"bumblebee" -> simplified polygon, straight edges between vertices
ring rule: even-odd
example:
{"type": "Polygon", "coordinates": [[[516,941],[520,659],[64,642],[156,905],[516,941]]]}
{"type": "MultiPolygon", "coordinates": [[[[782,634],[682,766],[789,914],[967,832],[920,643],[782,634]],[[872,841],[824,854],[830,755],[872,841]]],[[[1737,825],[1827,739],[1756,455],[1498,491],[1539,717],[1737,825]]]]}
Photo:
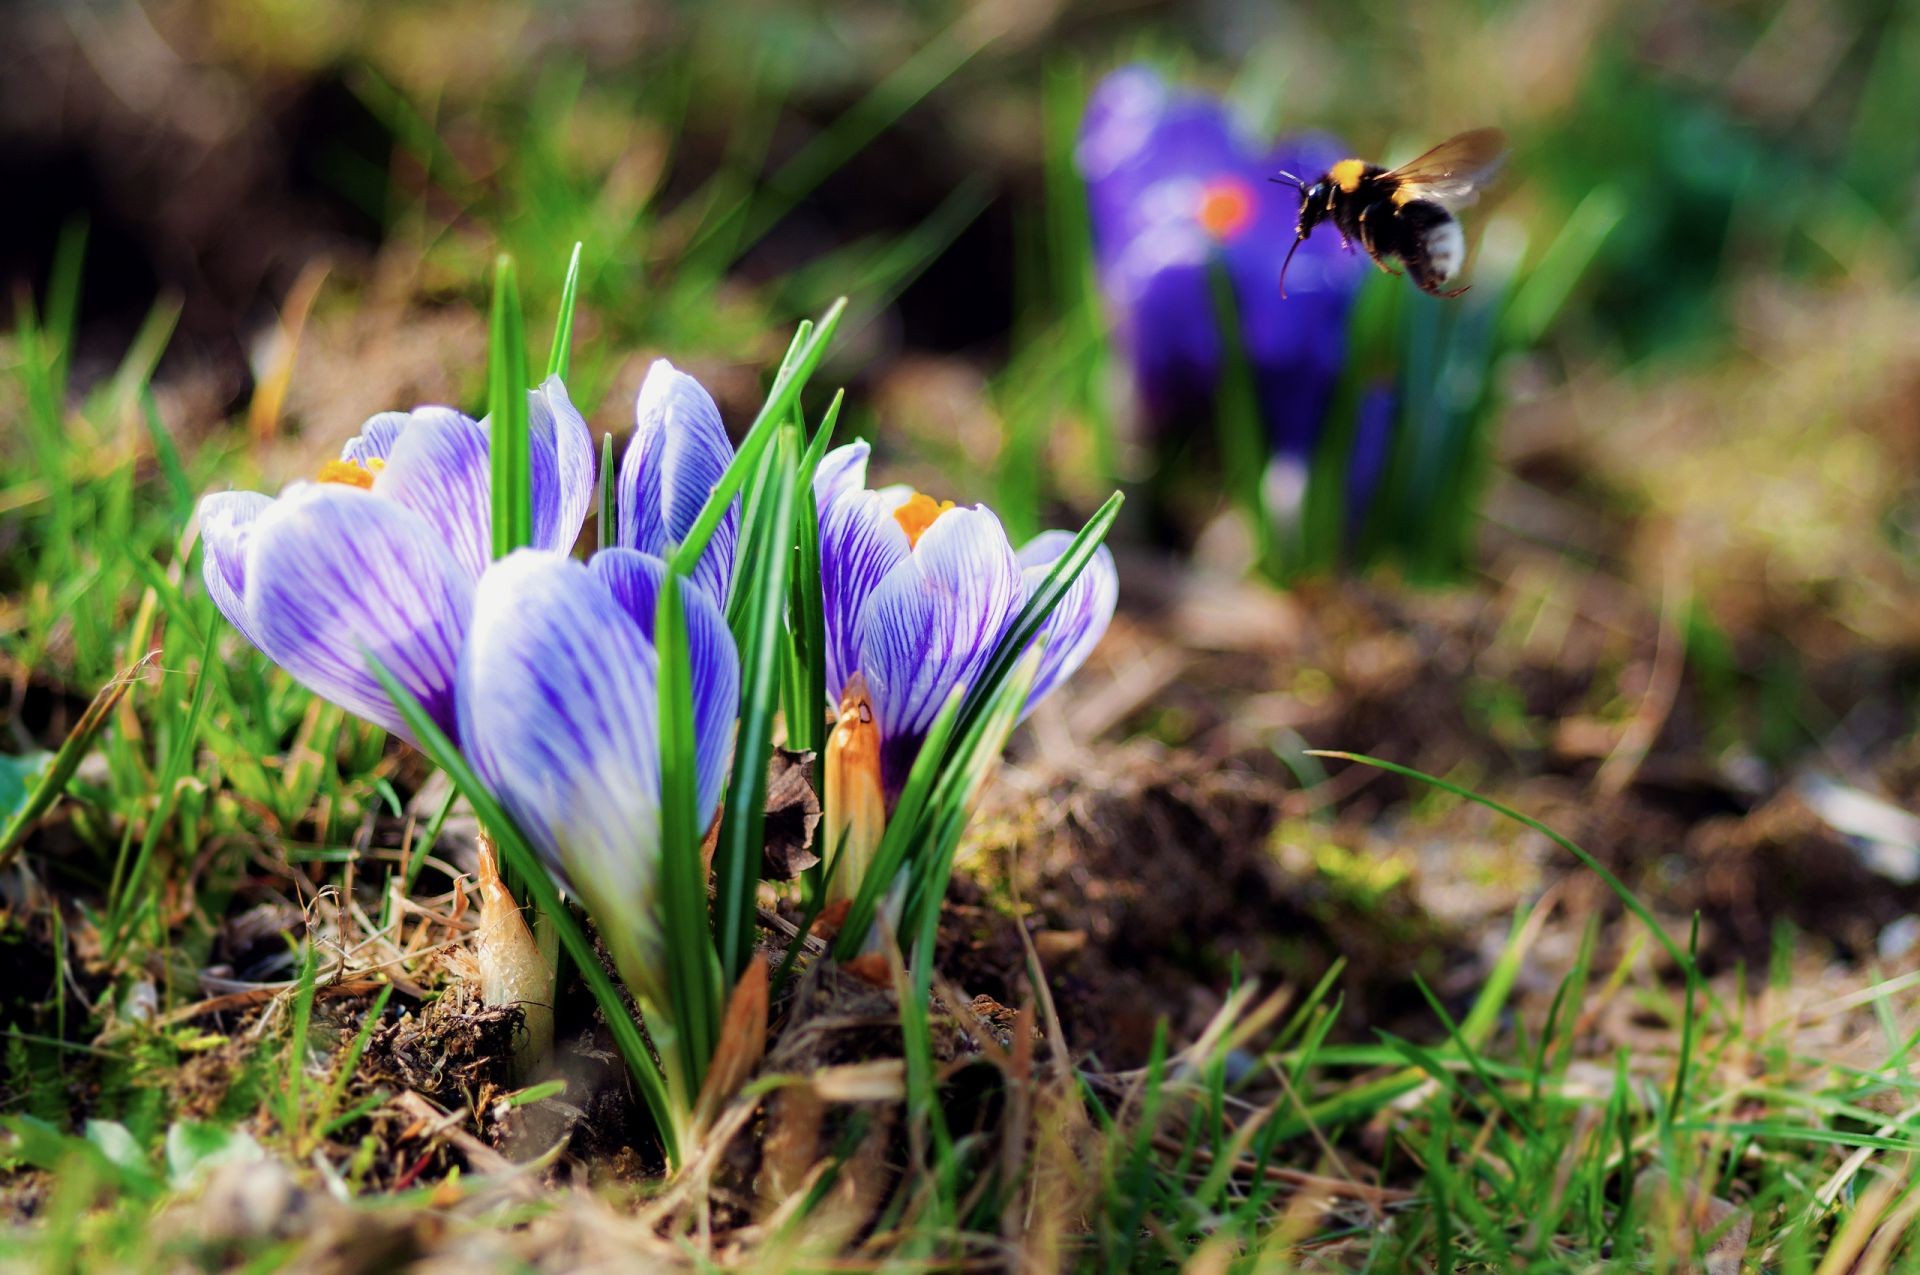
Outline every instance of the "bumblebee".
{"type": "Polygon", "coordinates": [[[1271,180],[1295,186],[1302,193],[1296,238],[1281,271],[1281,296],[1285,297],[1284,279],[1293,255],[1323,220],[1331,220],[1349,253],[1356,239],[1383,271],[1398,275],[1387,259],[1397,259],[1418,288],[1437,297],[1456,297],[1468,287],[1443,290],[1457,275],[1465,260],[1465,239],[1453,211],[1471,204],[1499,167],[1505,155],[1505,134],[1497,128],[1483,128],[1455,135],[1405,165],[1390,170],[1358,159],[1342,159],[1310,184],[1286,172],[1271,180]]]}

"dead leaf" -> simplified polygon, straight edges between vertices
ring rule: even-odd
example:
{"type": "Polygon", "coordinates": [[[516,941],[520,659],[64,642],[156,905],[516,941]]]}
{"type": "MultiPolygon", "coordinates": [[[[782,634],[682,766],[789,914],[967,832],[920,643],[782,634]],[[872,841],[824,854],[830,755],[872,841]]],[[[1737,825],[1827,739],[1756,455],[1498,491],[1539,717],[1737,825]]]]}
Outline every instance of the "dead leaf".
{"type": "Polygon", "coordinates": [[[707,1128],[750,1076],[765,1052],[769,1006],[769,978],[765,960],[755,956],[730,996],[718,1041],[696,1107],[696,1123],[707,1128]]]}
{"type": "Polygon", "coordinates": [[[812,848],[822,808],[811,779],[815,754],[776,748],[770,760],[765,810],[763,865],[762,877],[777,881],[792,880],[821,861],[812,848]]]}

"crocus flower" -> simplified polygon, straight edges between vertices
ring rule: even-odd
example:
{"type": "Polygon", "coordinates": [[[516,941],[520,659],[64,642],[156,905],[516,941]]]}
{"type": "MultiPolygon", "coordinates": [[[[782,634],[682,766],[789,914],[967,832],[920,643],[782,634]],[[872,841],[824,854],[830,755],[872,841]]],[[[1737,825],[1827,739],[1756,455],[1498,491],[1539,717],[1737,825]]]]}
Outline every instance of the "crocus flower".
{"type": "MultiPolygon", "coordinates": [[[[996,515],[982,504],[962,508],[901,487],[866,488],[867,443],[855,441],[824,456],[815,480],[824,607],[827,689],[840,714],[826,757],[828,846],[844,841],[856,870],[835,872],[835,893],[845,896],[858,888],[862,854],[876,845],[888,807],[904,784],[928,731],[953,689],[972,685],[1029,594],[1073,538],[1065,533],[1047,532],[1016,553],[996,515]]],[[[1112,619],[1118,579],[1111,556],[1103,546],[1072,586],[1037,639],[1045,644],[1027,705],[1028,711],[1082,663],[1112,619]]]]}
{"type": "Polygon", "coordinates": [[[1287,275],[1287,296],[1279,294],[1283,263],[1294,242],[1300,195],[1294,188],[1268,180],[1282,169],[1310,177],[1341,157],[1331,139],[1311,135],[1284,140],[1271,149],[1256,145],[1215,98],[1173,89],[1151,69],[1130,66],[1105,78],[1089,100],[1078,138],[1075,163],[1086,184],[1098,275],[1146,417],[1162,426],[1211,412],[1225,357],[1210,274],[1216,261],[1232,284],[1243,351],[1252,372],[1271,447],[1277,455],[1305,459],[1318,441],[1346,353],[1348,310],[1368,268],[1363,258],[1342,251],[1335,236],[1315,236],[1301,246],[1287,275]]]}
{"type": "MultiPolygon", "coordinates": [[[[456,728],[453,680],[477,581],[490,559],[491,499],[488,425],[443,406],[376,415],[311,482],[294,482],[276,499],[254,491],[212,494],[200,503],[204,582],[220,611],[265,654],[313,692],[403,737],[411,735],[369,667],[368,653],[379,659],[449,733],[456,728]]],[[[534,545],[563,550],[573,546],[596,487],[593,448],[585,425],[556,377],[528,393],[534,545]]]]}
{"type": "MultiPolygon", "coordinates": [[[[618,504],[618,544],[662,556],[686,536],[735,453],[713,399],[698,382],[663,359],[652,364],[636,402],[636,428],[621,465],[616,493],[618,504]]],[[[727,509],[692,575],[723,608],[727,604],[731,586],[741,504],[737,496],[727,509]]]]}
{"type": "MultiPolygon", "coordinates": [[[[664,561],[634,550],[610,547],[585,564],[559,553],[527,549],[509,555],[490,567],[475,589],[470,630],[459,661],[457,707],[463,750],[530,842],[580,897],[637,993],[657,1006],[668,1004],[663,935],[659,925],[660,783],[655,606],[667,572],[664,561]]],[[[698,747],[699,817],[704,825],[717,811],[738,703],[740,679],[736,650],[720,606],[703,587],[683,580],[698,747]]]]}

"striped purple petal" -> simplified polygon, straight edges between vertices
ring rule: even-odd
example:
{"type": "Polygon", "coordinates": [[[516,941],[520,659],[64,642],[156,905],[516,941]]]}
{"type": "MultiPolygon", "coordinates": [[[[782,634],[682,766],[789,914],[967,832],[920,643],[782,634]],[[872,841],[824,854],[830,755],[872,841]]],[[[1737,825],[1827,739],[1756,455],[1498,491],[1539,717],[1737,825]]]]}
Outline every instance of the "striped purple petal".
{"type": "Polygon", "coordinates": [[[247,632],[273,661],[318,695],[407,739],[412,737],[369,666],[369,656],[378,659],[447,731],[455,729],[454,680],[460,649],[472,608],[472,579],[449,551],[440,530],[401,504],[347,484],[295,484],[252,522],[244,569],[247,632]]]}
{"type": "Polygon", "coordinates": [[[534,546],[568,552],[577,540],[596,493],[596,464],[590,432],[558,376],[551,376],[528,393],[534,546]]]}
{"type": "Polygon", "coordinates": [[[477,579],[491,560],[491,476],[487,433],[482,424],[446,406],[415,408],[393,440],[384,465],[375,475],[372,492],[412,510],[430,525],[471,579],[477,579]]]}
{"type": "Polygon", "coordinates": [[[586,565],[559,553],[519,550],[494,564],[477,586],[470,637],[460,660],[458,709],[464,750],[480,775],[533,845],[580,896],[625,971],[634,968],[660,981],[643,995],[663,987],[656,900],[661,846],[655,653],[627,612],[586,565]]]}
{"type": "Polygon", "coordinates": [[[851,443],[832,449],[823,456],[815,472],[812,487],[816,508],[822,517],[839,495],[865,488],[870,446],[865,440],[857,439],[851,443]]]}
{"type": "Polygon", "coordinates": [[[411,414],[404,412],[382,412],[368,419],[363,425],[360,433],[352,438],[342,447],[341,459],[354,462],[365,468],[371,460],[386,461],[396,440],[409,421],[411,414]]]}
{"type": "MultiPolygon", "coordinates": [[[[1036,639],[1044,643],[1038,669],[1023,712],[1027,713],[1082,665],[1104,634],[1114,614],[1118,592],[1117,571],[1110,551],[1102,544],[1067,591],[1036,639]]],[[[1027,596],[1037,589],[1054,562],[1064,553],[1075,537],[1071,533],[1057,530],[1040,533],[1019,551],[1027,596]]]]}
{"type": "Polygon", "coordinates": [[[848,678],[858,669],[865,608],[876,587],[911,553],[908,537],[891,512],[898,505],[885,493],[855,489],[846,491],[823,509],[819,522],[819,543],[825,639],[826,688],[831,703],[838,704],[848,678]]]}
{"type": "Polygon", "coordinates": [[[899,792],[928,728],[954,688],[971,684],[1025,597],[1020,566],[997,517],[984,506],[949,509],[933,521],[909,554],[874,589],[864,609],[858,667],[867,680],[882,733],[882,776],[889,793],[899,792]]]}
{"type": "MultiPolygon", "coordinates": [[[[739,701],[740,673],[736,644],[719,605],[692,580],[682,580],[689,648],[697,755],[700,822],[704,828],[717,810],[732,756],[739,701]]],[[[651,643],[654,639],[659,591],[669,569],[663,559],[635,550],[616,547],[600,551],[589,561],[590,568],[651,643]]]]}
{"type": "Polygon", "coordinates": [[[211,494],[200,502],[199,515],[205,587],[224,617],[259,647],[245,608],[247,555],[256,521],[275,503],[262,493],[233,491],[211,494]]]}
{"type": "MultiPolygon", "coordinates": [[[[623,459],[617,486],[619,544],[663,557],[686,535],[735,454],[714,401],[699,383],[661,358],[652,365],[636,403],[636,429],[623,459]]],[[[729,599],[741,504],[737,496],[726,512],[692,575],[723,607],[729,599]]]]}

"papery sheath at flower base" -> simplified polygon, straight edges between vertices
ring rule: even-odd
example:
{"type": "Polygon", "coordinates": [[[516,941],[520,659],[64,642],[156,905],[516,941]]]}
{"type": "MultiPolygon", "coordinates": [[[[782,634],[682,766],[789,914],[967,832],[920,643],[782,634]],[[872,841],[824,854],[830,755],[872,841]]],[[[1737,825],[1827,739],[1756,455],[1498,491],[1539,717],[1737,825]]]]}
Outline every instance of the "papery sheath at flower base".
{"type": "Polygon", "coordinates": [[[1280,295],[1281,268],[1294,242],[1300,195],[1294,188],[1268,180],[1281,170],[1315,175],[1341,156],[1338,146],[1325,136],[1302,136],[1268,148],[1255,143],[1217,99],[1173,88],[1150,68],[1134,66],[1110,74],[1091,96],[1077,140],[1076,165],[1086,185],[1097,271],[1145,418],[1162,431],[1211,414],[1226,359],[1210,271],[1223,267],[1232,286],[1240,337],[1274,453],[1305,460],[1319,438],[1345,357],[1347,314],[1368,268],[1363,258],[1343,251],[1333,235],[1315,236],[1299,247],[1280,295]]]}
{"type": "MultiPolygon", "coordinates": [[[[1016,554],[997,516],[984,506],[959,507],[901,487],[868,490],[865,480],[868,444],[856,441],[824,456],[814,486],[819,522],[828,693],[839,712],[826,757],[825,845],[838,855],[829,898],[852,898],[891,811],[934,720],[955,688],[971,687],[1038,580],[1073,538],[1065,533],[1047,532],[1016,554]]],[[[1028,710],[1081,664],[1111,620],[1118,584],[1111,555],[1102,547],[1077,580],[1037,640],[1046,642],[1028,710]]]]}
{"type": "MultiPolygon", "coordinates": [[[[557,553],[521,549],[493,565],[476,587],[469,637],[459,662],[457,710],[464,752],[530,843],[584,904],[628,985],[640,1000],[656,1046],[674,1074],[668,1039],[674,1028],[660,906],[661,855],[669,850],[697,855],[698,847],[664,848],[661,841],[657,654],[649,635],[666,564],[632,550],[611,549],[586,564],[557,553]]],[[[738,706],[739,670],[733,642],[717,603],[698,586],[684,582],[696,723],[724,723],[728,742],[738,706]]],[[[713,766],[704,731],[700,749],[700,818],[709,822],[718,806],[726,756],[713,766]]]]}
{"type": "MultiPolygon", "coordinates": [[[[371,418],[312,482],[293,482],[277,499],[247,491],[206,496],[199,507],[204,581],[218,608],[247,638],[309,690],[405,738],[412,737],[368,666],[369,653],[387,667],[445,731],[456,730],[453,696],[455,666],[471,612],[473,587],[490,560],[491,494],[487,425],[446,407],[423,407],[409,413],[384,413],[371,418]]],[[[535,545],[569,549],[577,538],[595,488],[593,447],[585,425],[556,377],[529,392],[530,449],[535,545]]]]}

